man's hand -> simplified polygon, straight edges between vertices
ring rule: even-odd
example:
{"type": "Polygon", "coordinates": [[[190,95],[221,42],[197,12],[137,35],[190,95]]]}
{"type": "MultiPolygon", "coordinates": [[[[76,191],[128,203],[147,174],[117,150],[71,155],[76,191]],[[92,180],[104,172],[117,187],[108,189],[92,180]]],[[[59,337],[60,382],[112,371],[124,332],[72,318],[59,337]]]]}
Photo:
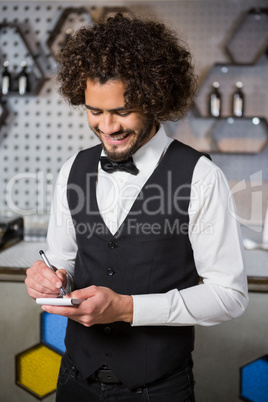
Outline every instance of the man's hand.
{"type": "Polygon", "coordinates": [[[33,266],[26,271],[27,277],[25,280],[29,296],[34,299],[42,297],[57,297],[59,293],[59,289],[61,286],[66,287],[67,281],[67,272],[63,269],[58,269],[55,274],[50,268],[49,269],[43,261],[37,260],[33,265],[33,266]]]}
{"type": "Polygon", "coordinates": [[[92,286],[79,290],[77,290],[69,294],[68,297],[76,299],[87,299],[77,307],[45,306],[47,305],[42,306],[42,309],[50,313],[62,315],[72,319],[87,327],[89,327],[95,324],[104,324],[119,321],[123,321],[131,323],[133,318],[133,300],[131,296],[123,295],[116,293],[110,289],[105,287],[92,286]]]}

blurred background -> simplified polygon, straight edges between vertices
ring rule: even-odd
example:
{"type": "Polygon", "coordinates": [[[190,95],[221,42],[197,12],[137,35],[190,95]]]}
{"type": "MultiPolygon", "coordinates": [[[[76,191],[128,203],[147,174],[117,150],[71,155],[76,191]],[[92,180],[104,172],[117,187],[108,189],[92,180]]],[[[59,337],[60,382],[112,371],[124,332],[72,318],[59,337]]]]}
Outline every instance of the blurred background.
{"type": "MultiPolygon", "coordinates": [[[[85,109],[69,107],[58,94],[55,79],[55,56],[75,30],[84,24],[93,24],[101,18],[120,12],[161,19],[189,45],[198,78],[198,92],[194,106],[182,121],[165,123],[168,135],[210,154],[213,160],[224,171],[237,204],[237,216],[243,234],[250,295],[250,303],[247,312],[240,319],[212,328],[196,328],[195,372],[197,402],[236,402],[242,399],[263,402],[268,400],[268,390],[266,385],[266,394],[256,394],[252,384],[250,390],[244,388],[241,368],[256,360],[263,362],[262,357],[268,354],[268,261],[267,257],[268,229],[267,205],[268,191],[268,0],[231,0],[219,1],[195,0],[141,1],[34,1],[0,1],[0,220],[0,299],[1,303],[0,324],[1,351],[0,372],[0,402],[45,400],[49,402],[55,399],[53,389],[32,391],[32,386],[24,383],[19,372],[23,366],[17,356],[36,345],[42,345],[41,310],[27,295],[24,283],[25,270],[38,256],[39,248],[44,247],[53,189],[58,172],[64,161],[81,149],[95,145],[98,141],[88,126],[85,109]]],[[[262,391],[264,384],[268,384],[267,364],[264,364],[265,375],[258,386],[262,391]]],[[[25,370],[33,371],[31,358],[25,370]]],[[[254,367],[256,378],[260,379],[260,374],[254,367]]]]}

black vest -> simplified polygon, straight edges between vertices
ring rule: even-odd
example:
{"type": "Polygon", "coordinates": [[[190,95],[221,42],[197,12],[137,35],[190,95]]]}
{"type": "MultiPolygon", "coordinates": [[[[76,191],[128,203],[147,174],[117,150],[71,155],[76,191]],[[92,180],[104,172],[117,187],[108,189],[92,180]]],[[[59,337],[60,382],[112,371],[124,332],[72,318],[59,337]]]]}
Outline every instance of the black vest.
{"type": "MultiPolygon", "coordinates": [[[[179,290],[196,285],[199,279],[195,267],[192,250],[188,235],[188,226],[189,220],[188,211],[191,181],[194,168],[201,154],[195,150],[177,141],[173,141],[158,166],[145,184],[125,220],[115,235],[111,234],[99,213],[96,197],[97,168],[101,151],[101,145],[79,152],[69,174],[67,197],[75,228],[78,248],[75,266],[74,284],[76,290],[93,285],[109,287],[118,293],[132,295],[156,293],[164,293],[175,288],[179,290]]],[[[194,328],[189,326],[150,326],[132,327],[129,323],[118,322],[107,325],[95,325],[88,328],[69,319],[65,340],[67,349],[73,361],[84,379],[106,363],[127,387],[134,388],[153,381],[184,365],[186,360],[190,357],[194,344],[194,328]]]]}

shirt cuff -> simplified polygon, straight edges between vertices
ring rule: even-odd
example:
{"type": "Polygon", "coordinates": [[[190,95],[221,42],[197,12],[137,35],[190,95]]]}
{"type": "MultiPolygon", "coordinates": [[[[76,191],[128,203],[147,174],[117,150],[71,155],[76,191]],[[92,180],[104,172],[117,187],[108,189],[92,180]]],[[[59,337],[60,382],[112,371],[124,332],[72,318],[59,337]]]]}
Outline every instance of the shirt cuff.
{"type": "Polygon", "coordinates": [[[167,323],[169,315],[169,303],[166,294],[147,294],[143,295],[137,295],[133,296],[133,319],[132,326],[142,326],[159,325],[163,325],[167,323]]]}

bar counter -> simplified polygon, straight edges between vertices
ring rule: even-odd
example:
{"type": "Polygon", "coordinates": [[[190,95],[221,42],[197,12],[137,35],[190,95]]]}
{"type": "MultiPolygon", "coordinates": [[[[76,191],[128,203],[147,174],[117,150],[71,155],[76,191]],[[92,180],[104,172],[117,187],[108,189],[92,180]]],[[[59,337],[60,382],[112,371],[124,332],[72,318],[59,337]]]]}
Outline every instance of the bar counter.
{"type": "MultiPolygon", "coordinates": [[[[40,259],[39,252],[40,248],[46,250],[47,246],[45,241],[22,241],[0,252],[0,281],[24,281],[26,274],[26,269],[32,265],[35,260],[40,259]]],[[[255,250],[245,250],[245,263],[248,280],[249,291],[258,292],[268,292],[268,250],[266,251],[257,249],[255,250]]],[[[257,227],[249,228],[244,226],[241,228],[243,238],[248,238],[258,243],[261,243],[262,233],[261,228],[257,227]]]]}

